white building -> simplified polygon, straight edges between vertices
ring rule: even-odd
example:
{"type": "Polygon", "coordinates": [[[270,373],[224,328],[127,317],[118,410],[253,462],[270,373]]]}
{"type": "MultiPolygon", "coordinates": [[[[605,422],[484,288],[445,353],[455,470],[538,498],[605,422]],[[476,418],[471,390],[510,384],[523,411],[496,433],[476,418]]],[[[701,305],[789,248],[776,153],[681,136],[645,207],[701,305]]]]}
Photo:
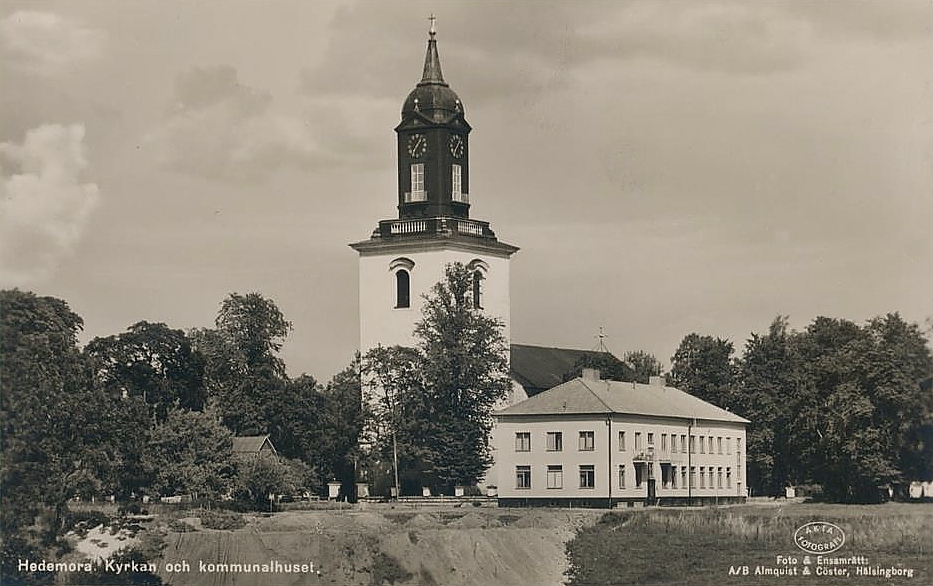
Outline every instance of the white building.
{"type": "Polygon", "coordinates": [[[745,419],[674,388],[665,386],[657,376],[649,385],[600,379],[598,370],[586,369],[583,376],[559,385],[498,412],[495,436],[500,506],[541,504],[548,505],[606,506],[637,502],[655,504],[744,502],[746,493],[745,419]]]}

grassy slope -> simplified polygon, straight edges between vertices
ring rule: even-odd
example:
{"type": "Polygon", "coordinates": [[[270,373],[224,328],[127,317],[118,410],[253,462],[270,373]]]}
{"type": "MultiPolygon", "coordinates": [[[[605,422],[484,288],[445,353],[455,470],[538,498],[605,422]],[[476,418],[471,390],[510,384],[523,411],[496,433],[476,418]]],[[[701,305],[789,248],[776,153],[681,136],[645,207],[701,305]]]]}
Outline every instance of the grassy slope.
{"type": "Polygon", "coordinates": [[[729,584],[805,584],[817,582],[830,585],[866,584],[933,584],[933,507],[926,505],[837,506],[831,505],[789,504],[780,506],[751,506],[696,510],[656,510],[610,513],[595,526],[582,529],[568,547],[572,570],[570,583],[574,586],[640,584],[690,584],[694,586],[729,584]],[[804,554],[795,547],[791,538],[797,527],[810,520],[825,520],[839,525],[846,532],[847,542],[834,556],[865,555],[870,565],[910,567],[916,569],[913,578],[839,577],[789,577],[728,575],[730,565],[775,566],[775,555],[797,556],[801,561],[804,554]]]}

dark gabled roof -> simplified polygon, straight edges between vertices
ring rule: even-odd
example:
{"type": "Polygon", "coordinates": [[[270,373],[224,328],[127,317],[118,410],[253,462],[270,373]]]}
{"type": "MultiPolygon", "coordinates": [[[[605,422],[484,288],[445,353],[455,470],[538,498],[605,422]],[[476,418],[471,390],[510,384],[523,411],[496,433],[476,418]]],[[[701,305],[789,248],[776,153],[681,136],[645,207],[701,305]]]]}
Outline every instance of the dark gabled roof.
{"type": "Polygon", "coordinates": [[[564,382],[564,376],[571,372],[580,359],[587,356],[598,357],[609,353],[595,351],[516,344],[510,344],[510,374],[512,378],[521,384],[531,396],[545,389],[549,389],[564,382]]]}
{"type": "Polygon", "coordinates": [[[263,446],[267,442],[272,451],[276,452],[269,435],[262,435],[258,436],[242,436],[233,438],[233,454],[254,454],[259,453],[263,446]]]}
{"type": "Polygon", "coordinates": [[[740,423],[749,423],[748,420],[673,387],[637,383],[589,379],[578,377],[497,412],[498,415],[548,415],[571,414],[631,414],[740,423]]]}

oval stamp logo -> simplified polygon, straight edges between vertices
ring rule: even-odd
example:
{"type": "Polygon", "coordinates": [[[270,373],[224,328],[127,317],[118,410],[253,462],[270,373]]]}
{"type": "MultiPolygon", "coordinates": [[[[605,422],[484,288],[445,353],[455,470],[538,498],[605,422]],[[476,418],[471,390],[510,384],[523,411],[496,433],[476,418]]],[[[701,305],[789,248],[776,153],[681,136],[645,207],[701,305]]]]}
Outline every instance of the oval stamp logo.
{"type": "Polygon", "coordinates": [[[796,546],[805,552],[813,554],[823,554],[833,552],[841,548],[845,541],[845,535],[841,528],[834,524],[821,521],[814,521],[801,526],[794,532],[794,542],[796,546]]]}

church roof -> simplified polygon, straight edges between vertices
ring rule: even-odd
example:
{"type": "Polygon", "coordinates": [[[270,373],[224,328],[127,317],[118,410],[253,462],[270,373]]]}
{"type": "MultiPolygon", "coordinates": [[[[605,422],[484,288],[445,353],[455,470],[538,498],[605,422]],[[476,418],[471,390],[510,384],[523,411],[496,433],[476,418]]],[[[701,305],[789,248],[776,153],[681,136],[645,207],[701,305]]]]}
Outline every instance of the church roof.
{"type": "Polygon", "coordinates": [[[435,33],[432,27],[426,53],[422,79],[407,97],[402,108],[402,119],[404,120],[413,116],[421,116],[431,122],[440,123],[446,123],[463,114],[463,106],[458,96],[449,86],[443,78],[435,37],[435,33]]]}
{"type": "Polygon", "coordinates": [[[598,357],[608,353],[596,351],[517,344],[510,344],[510,375],[523,386],[530,396],[543,390],[551,388],[564,382],[564,378],[583,357],[598,357]]]}
{"type": "Polygon", "coordinates": [[[658,384],[646,384],[603,380],[596,378],[587,379],[578,377],[533,396],[523,401],[497,412],[497,415],[508,416],[512,415],[613,414],[630,414],[741,423],[750,423],[746,419],[675,388],[658,384]]]}

